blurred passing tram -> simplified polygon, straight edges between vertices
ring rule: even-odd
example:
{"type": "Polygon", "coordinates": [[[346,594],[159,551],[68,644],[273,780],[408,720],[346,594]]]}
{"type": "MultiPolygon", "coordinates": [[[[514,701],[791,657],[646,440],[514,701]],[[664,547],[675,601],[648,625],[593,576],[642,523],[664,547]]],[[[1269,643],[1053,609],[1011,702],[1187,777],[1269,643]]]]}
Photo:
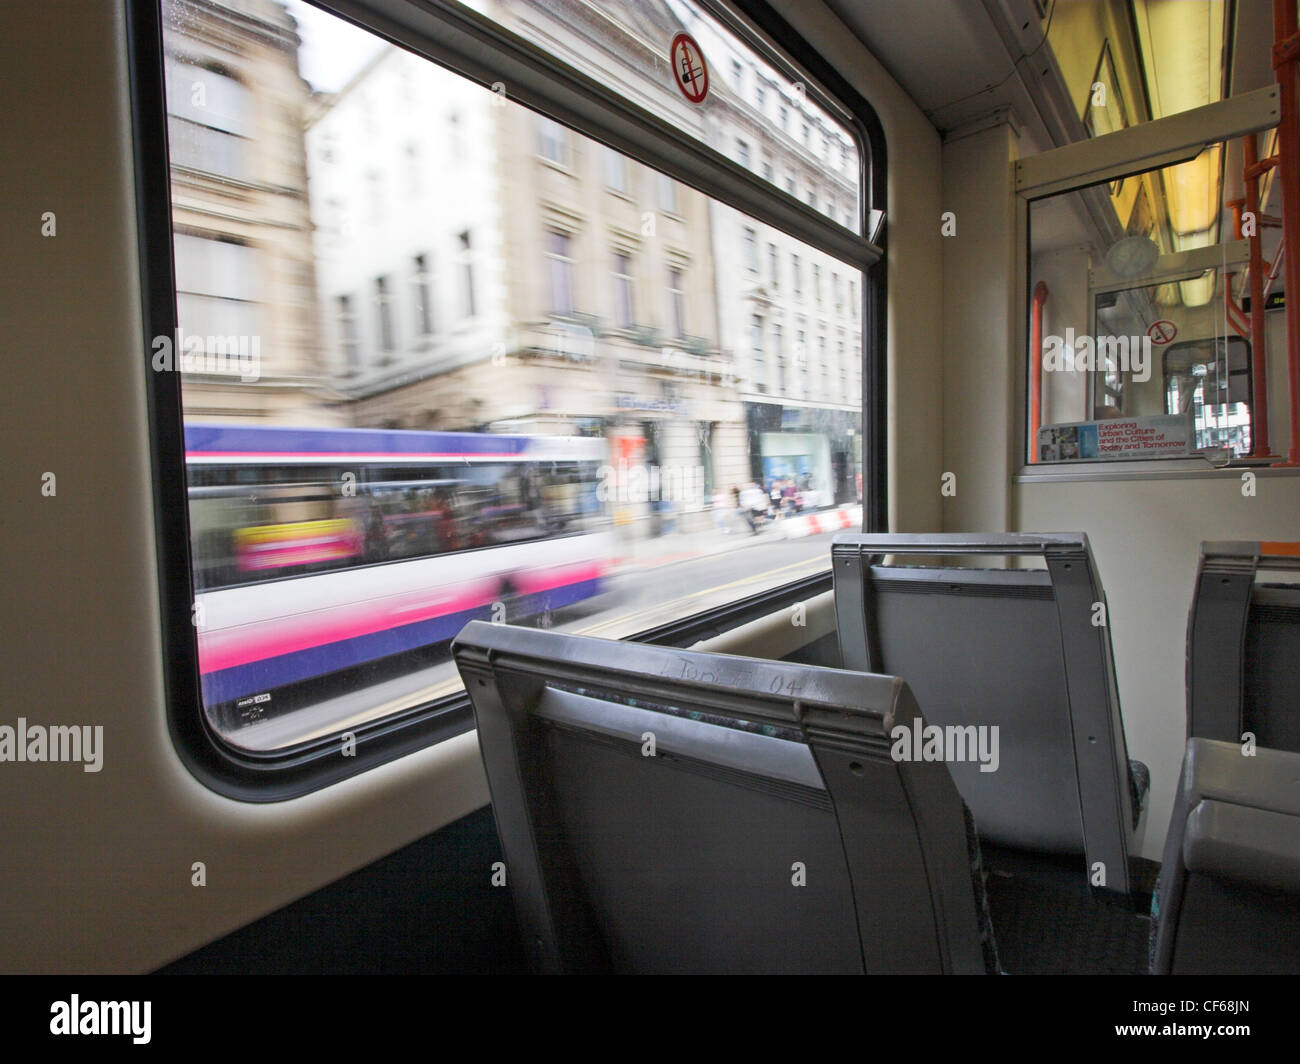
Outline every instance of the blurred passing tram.
{"type": "Polygon", "coordinates": [[[294,702],[279,696],[305,687],[328,692],[331,676],[348,676],[361,666],[419,667],[420,653],[451,639],[471,618],[516,621],[572,605],[599,593],[612,557],[613,541],[596,491],[607,444],[600,438],[350,429],[326,429],[187,424],[185,432],[199,662],[204,704],[225,729],[253,723],[294,702]]]}

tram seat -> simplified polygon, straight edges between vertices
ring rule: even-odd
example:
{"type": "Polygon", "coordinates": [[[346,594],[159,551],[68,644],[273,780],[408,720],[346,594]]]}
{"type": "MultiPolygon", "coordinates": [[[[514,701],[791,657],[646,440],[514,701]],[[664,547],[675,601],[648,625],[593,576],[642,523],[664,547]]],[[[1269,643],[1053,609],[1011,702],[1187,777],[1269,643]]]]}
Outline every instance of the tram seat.
{"type": "Polygon", "coordinates": [[[947,769],[942,764],[893,761],[888,738],[892,722],[920,716],[908,687],[898,679],[775,661],[610,641],[475,621],[464,628],[452,648],[470,697],[511,891],[531,964],[540,972],[709,973],[981,973],[997,971],[996,947],[987,913],[977,837],[947,769]]]}
{"type": "Polygon", "coordinates": [[[1176,796],[1157,891],[1153,898],[1151,974],[1300,974],[1300,754],[1258,747],[1253,756],[1244,756],[1240,743],[1194,738],[1188,740],[1180,789],[1176,796]]]}
{"type": "Polygon", "coordinates": [[[1081,534],[905,534],[883,535],[841,534],[832,545],[836,618],[843,667],[905,678],[931,723],[947,728],[988,727],[998,738],[998,763],[992,772],[972,758],[948,765],[986,843],[1038,853],[1085,854],[1090,884],[1123,896],[1130,893],[1129,847],[1144,807],[1150,777],[1145,765],[1128,759],[1104,609],[1105,598],[1086,537],[1081,534]],[[923,565],[882,565],[884,556],[957,556],[969,554],[1042,558],[1047,568],[973,569],[923,565]]]}
{"type": "Polygon", "coordinates": [[[1255,583],[1258,570],[1300,569],[1300,545],[1291,543],[1202,542],[1196,585],[1188,622],[1187,675],[1188,735],[1237,743],[1248,731],[1259,746],[1300,753],[1300,584],[1255,583]]]}

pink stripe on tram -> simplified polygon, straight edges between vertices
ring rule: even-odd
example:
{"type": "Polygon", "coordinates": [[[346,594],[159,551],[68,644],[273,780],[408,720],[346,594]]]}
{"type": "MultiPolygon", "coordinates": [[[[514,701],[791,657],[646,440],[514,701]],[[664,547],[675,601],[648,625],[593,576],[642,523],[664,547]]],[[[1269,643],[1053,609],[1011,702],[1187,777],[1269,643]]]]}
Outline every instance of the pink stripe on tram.
{"type": "MultiPolygon", "coordinates": [[[[496,578],[447,591],[437,588],[417,590],[377,600],[343,604],[306,614],[264,618],[234,628],[200,633],[198,641],[200,672],[212,672],[488,605],[495,599],[500,584],[496,578]]],[[[588,562],[578,566],[558,567],[530,575],[510,574],[517,587],[524,593],[533,593],[600,577],[602,565],[588,562]]]]}

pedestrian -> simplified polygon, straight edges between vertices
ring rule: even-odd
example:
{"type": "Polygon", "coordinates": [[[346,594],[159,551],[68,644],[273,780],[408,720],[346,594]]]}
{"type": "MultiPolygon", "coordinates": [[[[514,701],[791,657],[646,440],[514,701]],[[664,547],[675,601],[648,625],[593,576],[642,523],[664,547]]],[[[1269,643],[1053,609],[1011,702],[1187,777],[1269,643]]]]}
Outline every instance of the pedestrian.
{"type": "Polygon", "coordinates": [[[715,527],[724,534],[729,534],[730,530],[729,523],[729,513],[724,492],[719,488],[713,494],[711,504],[714,519],[715,527]]]}
{"type": "Polygon", "coordinates": [[[752,534],[758,534],[754,519],[747,504],[747,500],[742,497],[741,489],[737,486],[733,486],[732,493],[735,511],[748,526],[752,534]]]}
{"type": "Polygon", "coordinates": [[[758,525],[766,518],[768,503],[767,493],[755,482],[751,482],[740,495],[741,506],[748,512],[752,531],[757,534],[758,525]]]}

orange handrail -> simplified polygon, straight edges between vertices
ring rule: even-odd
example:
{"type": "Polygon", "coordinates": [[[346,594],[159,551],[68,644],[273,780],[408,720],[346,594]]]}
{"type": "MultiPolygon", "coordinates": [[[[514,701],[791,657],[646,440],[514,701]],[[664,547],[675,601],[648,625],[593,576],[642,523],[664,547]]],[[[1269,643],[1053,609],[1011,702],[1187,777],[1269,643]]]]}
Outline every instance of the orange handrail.
{"type": "MultiPolygon", "coordinates": [[[[1259,165],[1256,135],[1251,133],[1243,137],[1245,181],[1245,209],[1256,219],[1249,240],[1249,269],[1250,313],[1248,321],[1250,333],[1252,376],[1251,415],[1252,457],[1270,455],[1266,358],[1264,275],[1264,260],[1259,229],[1259,177],[1263,171],[1259,165]]],[[[1242,235],[1238,224],[1237,238],[1242,235]]]]}
{"type": "Polygon", "coordinates": [[[1042,376],[1043,371],[1042,358],[1042,323],[1043,307],[1049,295],[1047,284],[1040,280],[1034,287],[1031,314],[1031,382],[1030,403],[1031,449],[1030,463],[1038,462],[1038,434],[1041,423],[1042,376]]]}
{"type": "Polygon", "coordinates": [[[1300,466],[1300,297],[1300,223],[1300,117],[1297,113],[1297,0],[1274,0],[1274,37],[1273,60],[1279,89],[1278,174],[1282,190],[1282,226],[1287,289],[1286,314],[1291,426],[1291,442],[1286,466],[1300,466]]]}

